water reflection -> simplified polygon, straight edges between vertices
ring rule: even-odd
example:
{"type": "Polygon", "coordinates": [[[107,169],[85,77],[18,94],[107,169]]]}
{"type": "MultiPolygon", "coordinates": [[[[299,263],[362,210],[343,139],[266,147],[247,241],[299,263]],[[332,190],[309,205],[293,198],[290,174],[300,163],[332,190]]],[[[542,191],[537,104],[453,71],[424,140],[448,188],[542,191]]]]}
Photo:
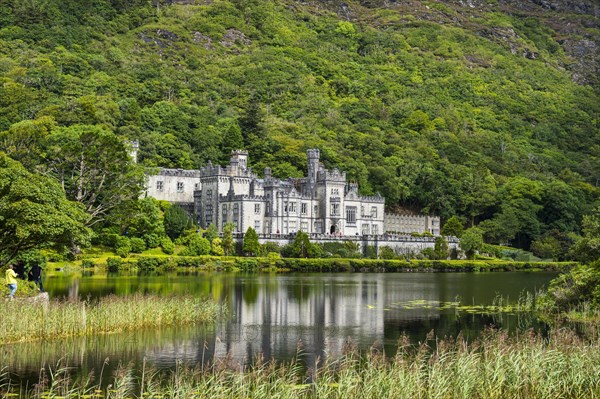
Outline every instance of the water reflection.
{"type": "Polygon", "coordinates": [[[304,362],[313,366],[317,359],[341,354],[348,337],[360,348],[365,349],[376,343],[390,354],[394,353],[399,339],[404,333],[414,342],[423,341],[432,329],[439,336],[455,336],[460,332],[469,337],[476,336],[486,325],[510,329],[537,327],[537,320],[522,314],[481,315],[430,306],[400,306],[412,301],[451,302],[460,298],[463,303],[491,305],[498,294],[511,303],[525,292],[534,292],[545,286],[555,273],[476,273],[337,274],[181,274],[136,276],[96,274],[86,276],[60,275],[47,279],[44,284],[52,296],[81,297],[95,297],[111,294],[124,295],[139,292],[166,294],[189,293],[214,299],[227,304],[232,316],[219,321],[215,325],[157,329],[48,342],[0,346],[0,364],[6,365],[11,372],[32,382],[43,365],[67,364],[84,375],[93,371],[109,376],[118,363],[148,364],[159,369],[173,367],[178,360],[193,364],[203,364],[216,358],[230,357],[241,365],[250,362],[258,355],[283,360],[294,357],[301,342],[304,362]]]}

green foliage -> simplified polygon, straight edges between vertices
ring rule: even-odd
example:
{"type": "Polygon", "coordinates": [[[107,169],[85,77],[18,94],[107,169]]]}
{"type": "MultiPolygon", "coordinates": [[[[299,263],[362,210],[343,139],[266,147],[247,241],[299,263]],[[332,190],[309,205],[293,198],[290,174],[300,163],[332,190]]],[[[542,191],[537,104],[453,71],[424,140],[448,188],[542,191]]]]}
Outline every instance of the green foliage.
{"type": "Polygon", "coordinates": [[[384,246],[379,248],[379,258],[387,260],[392,259],[396,259],[397,257],[396,253],[395,252],[392,248],[387,246],[384,246]]]}
{"type": "Polygon", "coordinates": [[[211,246],[210,242],[199,234],[194,234],[196,235],[192,236],[188,243],[188,246],[181,253],[182,256],[193,256],[208,255],[211,250],[211,246]]]}
{"type": "MultiPolygon", "coordinates": [[[[536,9],[491,1],[470,11],[457,2],[431,3],[426,8],[398,2],[384,9],[371,0],[344,16],[335,2],[302,3],[227,0],[161,7],[159,15],[146,1],[84,2],[48,0],[4,3],[0,15],[0,147],[33,173],[49,174],[63,186],[68,198],[81,202],[91,217],[84,222],[98,230],[116,225],[116,233],[136,237],[163,234],[151,205],[138,199],[142,183],[140,169],[128,160],[126,140],[140,141],[139,164],[186,169],[226,161],[231,149],[248,148],[254,171],[270,165],[276,177],[301,176],[305,170],[305,148],[320,147],[324,166],[342,169],[360,184],[362,195],[383,194],[390,207],[400,206],[447,219],[453,216],[482,228],[488,243],[507,243],[525,249],[552,230],[578,234],[581,218],[600,197],[595,181],[600,171],[598,148],[600,105],[597,75],[584,75],[590,84],[577,84],[583,75],[576,68],[594,63],[572,61],[568,49],[582,37],[597,42],[598,32],[590,27],[592,15],[531,11],[536,9]]],[[[226,254],[234,253],[234,245],[224,235],[223,248],[226,254]]],[[[175,239],[186,229],[170,225],[169,237],[175,239]]]]}
{"type": "Polygon", "coordinates": [[[448,258],[449,251],[449,247],[448,242],[445,237],[437,237],[436,236],[435,243],[433,254],[433,259],[439,259],[443,260],[448,258]]]}
{"type": "Polygon", "coordinates": [[[211,244],[214,239],[218,237],[218,230],[215,224],[211,223],[205,231],[203,236],[204,236],[211,244]]]}
{"type": "Polygon", "coordinates": [[[298,231],[294,240],[291,246],[290,256],[298,258],[306,258],[313,257],[313,248],[312,250],[313,245],[310,241],[307,233],[302,231],[298,231]]]}
{"type": "Polygon", "coordinates": [[[531,251],[538,257],[545,259],[557,259],[561,251],[561,245],[558,239],[554,237],[550,236],[546,236],[536,240],[532,242],[531,247],[531,251]]]}
{"type": "Polygon", "coordinates": [[[581,311],[583,306],[588,305],[596,309],[600,309],[600,261],[597,261],[588,266],[584,265],[575,268],[568,273],[561,275],[550,283],[547,293],[543,299],[542,306],[552,312],[563,313],[561,312],[581,311]]]}
{"type": "Polygon", "coordinates": [[[131,252],[136,253],[141,253],[146,250],[146,243],[142,238],[134,237],[130,239],[131,248],[131,252]]]}
{"type": "Polygon", "coordinates": [[[362,257],[357,244],[351,241],[347,241],[341,242],[336,241],[332,242],[328,242],[318,245],[322,248],[322,257],[328,257],[351,258],[358,258],[362,257]]]}
{"type": "Polygon", "coordinates": [[[122,258],[126,258],[132,250],[132,245],[131,241],[128,237],[122,236],[118,236],[116,239],[114,249],[115,249],[115,253],[121,257],[122,258]]]}
{"type": "Polygon", "coordinates": [[[448,219],[442,228],[440,233],[444,236],[452,236],[460,238],[462,236],[464,229],[463,225],[457,216],[453,216],[448,219]]]}
{"type": "Polygon", "coordinates": [[[126,234],[130,237],[141,237],[145,239],[150,247],[148,239],[152,239],[154,247],[158,246],[156,238],[164,235],[163,214],[159,201],[150,197],[126,202],[111,212],[107,219],[106,224],[117,227],[120,234],[126,234]]]}
{"type": "Polygon", "coordinates": [[[175,245],[169,237],[164,237],[161,242],[160,246],[162,250],[165,254],[170,255],[174,253],[175,251],[175,245]]]}
{"type": "Polygon", "coordinates": [[[142,237],[146,244],[147,248],[151,248],[150,249],[159,247],[161,244],[162,237],[157,234],[156,234],[150,233],[152,234],[146,234],[142,237]]]}
{"type": "Polygon", "coordinates": [[[255,230],[251,227],[249,227],[244,235],[242,251],[243,251],[244,255],[249,256],[257,256],[260,251],[260,245],[258,241],[258,235],[255,230]]]}
{"type": "Polygon", "coordinates": [[[96,263],[93,261],[89,259],[84,259],[83,261],[82,259],[81,266],[82,268],[87,269],[96,267],[96,263]]]}
{"type": "Polygon", "coordinates": [[[216,256],[223,256],[224,254],[224,250],[222,246],[222,241],[219,237],[215,237],[212,241],[211,243],[211,247],[210,254],[216,256]]]}
{"type": "Polygon", "coordinates": [[[592,214],[584,216],[582,224],[583,237],[577,239],[571,250],[572,256],[581,261],[588,262],[597,261],[600,257],[600,207],[597,207],[592,214]]]}
{"type": "Polygon", "coordinates": [[[84,225],[89,219],[80,205],[67,200],[60,186],[53,180],[45,176],[27,172],[19,163],[8,158],[4,153],[0,153],[0,238],[0,265],[4,265],[18,255],[33,249],[53,248],[60,252],[78,245],[86,245],[89,241],[91,233],[84,225]]]}
{"type": "Polygon", "coordinates": [[[60,181],[69,199],[82,203],[90,216],[90,225],[104,220],[110,211],[129,201],[136,200],[140,195],[143,182],[143,172],[142,168],[131,162],[124,140],[103,126],[79,124],[68,127],[59,128],[51,133],[44,144],[46,152],[44,162],[48,173],[60,181]]]}
{"type": "Polygon", "coordinates": [[[121,258],[114,258],[110,257],[112,258],[107,258],[106,262],[106,266],[107,266],[109,272],[118,272],[121,267],[123,264],[123,262],[121,258]]]}
{"type": "Polygon", "coordinates": [[[223,235],[222,244],[223,250],[226,256],[232,255],[235,250],[235,245],[232,234],[233,234],[234,226],[232,223],[226,223],[223,228],[223,235]]]}
{"type": "Polygon", "coordinates": [[[190,217],[184,209],[176,205],[173,205],[166,209],[164,213],[164,218],[163,222],[165,233],[173,240],[177,239],[183,234],[185,230],[189,229],[193,225],[190,217]]]}
{"type": "Polygon", "coordinates": [[[31,250],[26,252],[22,253],[15,259],[13,263],[16,263],[23,267],[24,273],[26,275],[33,265],[38,265],[43,269],[46,265],[48,261],[48,257],[38,250],[31,250]]]}
{"type": "Polygon", "coordinates": [[[271,253],[275,253],[280,254],[282,251],[282,247],[276,242],[268,241],[261,245],[261,253],[267,255],[271,253]]]}
{"type": "Polygon", "coordinates": [[[484,243],[483,238],[483,231],[480,229],[475,227],[471,227],[464,232],[461,239],[460,243],[460,247],[465,253],[468,259],[474,259],[476,252],[483,248],[484,243]]]}

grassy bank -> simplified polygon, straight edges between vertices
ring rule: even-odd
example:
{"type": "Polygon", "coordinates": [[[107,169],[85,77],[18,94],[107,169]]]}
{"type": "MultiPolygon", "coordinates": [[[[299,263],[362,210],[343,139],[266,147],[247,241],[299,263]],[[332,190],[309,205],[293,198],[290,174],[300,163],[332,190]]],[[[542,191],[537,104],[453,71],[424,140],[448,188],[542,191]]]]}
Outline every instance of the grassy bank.
{"type": "Polygon", "coordinates": [[[118,370],[108,388],[103,388],[95,383],[69,378],[67,369],[55,371],[54,378],[59,382],[49,385],[42,377],[40,385],[30,389],[11,386],[5,379],[0,387],[0,393],[12,392],[17,397],[96,397],[119,398],[133,397],[164,398],[311,398],[487,398],[569,398],[598,397],[600,393],[600,344],[597,339],[583,340],[567,329],[558,329],[543,337],[528,332],[512,338],[504,332],[488,331],[482,338],[469,343],[462,339],[438,341],[416,347],[410,346],[407,339],[400,341],[397,355],[388,359],[374,347],[368,354],[360,355],[349,343],[343,358],[329,360],[320,368],[300,364],[302,360],[283,365],[256,362],[254,366],[246,368],[228,359],[218,361],[211,367],[179,367],[174,371],[160,373],[146,368],[138,370],[130,366],[118,370]]]}
{"type": "Polygon", "coordinates": [[[218,303],[189,296],[180,296],[164,297],[156,295],[133,295],[123,297],[113,296],[105,297],[97,301],[65,301],[53,300],[46,303],[36,303],[25,300],[0,301],[0,312],[2,319],[0,326],[0,342],[7,343],[93,334],[112,333],[147,327],[188,324],[198,322],[207,322],[215,320],[221,309],[218,303]]]}
{"type": "Polygon", "coordinates": [[[236,257],[199,256],[194,257],[174,256],[141,256],[134,258],[123,259],[117,258],[108,258],[106,263],[98,263],[93,265],[105,266],[114,271],[125,269],[134,269],[147,271],[158,270],[173,270],[179,268],[195,268],[205,270],[243,271],[258,271],[262,270],[279,271],[312,272],[412,272],[419,271],[452,272],[499,271],[566,271],[576,266],[577,262],[525,262],[494,260],[400,260],[335,258],[300,258],[236,257]]]}

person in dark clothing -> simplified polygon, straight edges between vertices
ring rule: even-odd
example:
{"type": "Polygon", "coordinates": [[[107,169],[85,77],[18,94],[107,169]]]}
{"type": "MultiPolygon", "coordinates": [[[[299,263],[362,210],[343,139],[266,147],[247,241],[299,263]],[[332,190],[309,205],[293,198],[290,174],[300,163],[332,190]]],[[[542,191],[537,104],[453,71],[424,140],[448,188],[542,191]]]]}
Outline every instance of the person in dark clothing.
{"type": "Polygon", "coordinates": [[[29,272],[29,279],[30,281],[34,281],[38,286],[41,292],[44,292],[41,275],[42,271],[41,267],[37,264],[34,264],[29,272]]]}

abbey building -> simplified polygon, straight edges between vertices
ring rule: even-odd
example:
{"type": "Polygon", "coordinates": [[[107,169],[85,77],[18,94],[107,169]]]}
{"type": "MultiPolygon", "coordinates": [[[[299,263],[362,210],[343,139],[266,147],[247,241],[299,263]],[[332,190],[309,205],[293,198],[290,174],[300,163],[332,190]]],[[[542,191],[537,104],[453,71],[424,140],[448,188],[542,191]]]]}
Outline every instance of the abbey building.
{"type": "Polygon", "coordinates": [[[200,170],[160,169],[159,174],[148,176],[146,191],[147,196],[179,204],[195,214],[201,227],[206,228],[213,223],[221,232],[225,223],[232,222],[237,232],[244,232],[251,226],[260,234],[290,234],[301,230],[310,234],[335,236],[382,235],[387,231],[397,233],[406,233],[427,231],[435,235],[439,235],[439,218],[425,216],[384,214],[385,199],[381,196],[359,196],[357,183],[346,181],[346,173],[337,169],[327,170],[320,162],[320,153],[318,149],[308,149],[308,176],[301,178],[280,179],[272,177],[270,168],[265,168],[262,179],[248,168],[248,152],[233,150],[229,165],[224,167],[210,163],[200,170]]]}

